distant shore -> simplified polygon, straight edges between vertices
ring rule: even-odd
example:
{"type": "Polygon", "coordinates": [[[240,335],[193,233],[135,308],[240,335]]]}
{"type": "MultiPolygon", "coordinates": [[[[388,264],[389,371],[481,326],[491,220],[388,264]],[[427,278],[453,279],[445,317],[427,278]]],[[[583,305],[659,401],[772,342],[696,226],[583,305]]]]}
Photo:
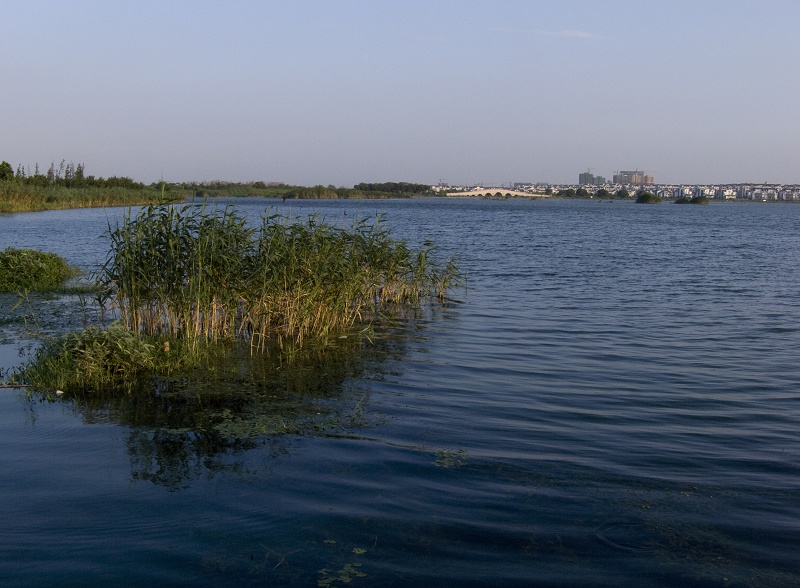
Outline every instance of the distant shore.
{"type": "MultiPolygon", "coordinates": [[[[542,198],[555,199],[635,200],[640,190],[620,189],[614,192],[602,189],[592,192],[582,188],[544,188],[533,190],[497,187],[450,190],[419,184],[396,182],[377,184],[358,184],[353,188],[317,185],[308,187],[276,183],[253,182],[155,183],[148,185],[137,183],[127,178],[89,179],[83,183],[57,177],[33,176],[24,178],[0,179],[0,213],[11,213],[66,209],[153,205],[185,202],[194,199],[230,197],[254,197],[287,199],[392,199],[438,197],[461,198],[480,198],[498,200],[514,198],[538,199],[542,198]]],[[[753,185],[735,196],[727,192],[724,197],[709,197],[709,202],[800,202],[800,190],[765,190],[753,185]]],[[[657,194],[667,204],[679,199],[658,190],[657,194]]]]}
{"type": "Polygon", "coordinates": [[[290,199],[370,199],[409,198],[421,195],[413,193],[394,193],[319,186],[307,187],[286,185],[220,184],[209,185],[191,184],[160,184],[148,186],[120,187],[77,186],[71,187],[56,184],[50,185],[33,185],[12,181],[0,181],[0,213],[11,213],[66,209],[151,205],[182,202],[195,198],[242,197],[256,197],[290,199]]]}

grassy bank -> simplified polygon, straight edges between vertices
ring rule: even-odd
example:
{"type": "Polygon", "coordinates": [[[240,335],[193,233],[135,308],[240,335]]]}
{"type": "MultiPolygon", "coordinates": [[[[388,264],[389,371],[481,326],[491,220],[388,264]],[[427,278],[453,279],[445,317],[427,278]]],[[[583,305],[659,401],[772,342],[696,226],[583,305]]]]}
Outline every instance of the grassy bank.
{"type": "MultiPolygon", "coordinates": [[[[41,185],[27,184],[14,181],[0,182],[0,213],[10,213],[79,208],[144,205],[158,203],[164,196],[161,190],[153,187],[105,187],[93,186],[69,187],[58,185],[41,185]]],[[[184,193],[167,194],[170,198],[175,197],[181,198],[190,194],[184,193]]]]}

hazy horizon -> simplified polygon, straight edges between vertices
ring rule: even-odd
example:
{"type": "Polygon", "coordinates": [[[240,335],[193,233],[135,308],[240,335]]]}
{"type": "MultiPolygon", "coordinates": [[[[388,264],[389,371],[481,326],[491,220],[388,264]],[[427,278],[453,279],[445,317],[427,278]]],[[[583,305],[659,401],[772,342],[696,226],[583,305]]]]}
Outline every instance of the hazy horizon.
{"type": "Polygon", "coordinates": [[[126,175],[138,181],[273,181],[291,184],[351,186],[360,182],[404,181],[435,184],[572,183],[587,169],[610,180],[616,170],[641,169],[661,183],[798,183],[800,112],[796,105],[800,79],[793,74],[800,52],[794,28],[800,17],[800,4],[789,0],[676,2],[624,1],[411,1],[400,4],[350,1],[240,2],[229,4],[204,1],[81,3],[33,0],[4,3],[4,35],[0,38],[6,83],[0,127],[0,160],[44,169],[63,160],[85,164],[88,175],[126,175]]]}

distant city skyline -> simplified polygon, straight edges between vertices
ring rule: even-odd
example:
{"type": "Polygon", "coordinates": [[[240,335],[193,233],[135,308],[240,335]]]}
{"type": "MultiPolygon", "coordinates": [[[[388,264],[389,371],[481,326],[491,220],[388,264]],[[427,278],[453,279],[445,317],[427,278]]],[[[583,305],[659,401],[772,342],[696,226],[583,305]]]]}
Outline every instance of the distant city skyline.
{"type": "Polygon", "coordinates": [[[800,3],[788,0],[678,0],[669,3],[635,0],[564,1],[526,0],[411,0],[401,3],[306,0],[289,2],[244,0],[234,4],[184,0],[76,4],[52,0],[4,2],[4,33],[0,39],[6,84],[0,119],[0,159],[29,168],[65,161],[85,164],[87,173],[102,176],[124,175],[139,181],[277,181],[291,184],[351,186],[360,182],[400,181],[461,184],[518,182],[574,183],[578,173],[590,167],[607,178],[618,169],[643,170],[665,183],[790,183],[800,181],[800,110],[796,106],[800,77],[792,75],[800,58],[795,28],[800,19],[800,3]]]}

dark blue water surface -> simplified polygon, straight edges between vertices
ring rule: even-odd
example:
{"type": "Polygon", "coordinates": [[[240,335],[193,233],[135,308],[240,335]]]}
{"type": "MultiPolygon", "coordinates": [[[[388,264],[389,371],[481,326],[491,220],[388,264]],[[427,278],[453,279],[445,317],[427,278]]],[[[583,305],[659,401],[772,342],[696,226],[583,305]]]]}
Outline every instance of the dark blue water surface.
{"type": "MultiPolygon", "coordinates": [[[[622,202],[435,199],[400,201],[272,201],[245,199],[231,202],[255,219],[266,209],[300,216],[316,211],[335,223],[384,213],[394,235],[415,244],[432,239],[442,255],[456,255],[469,280],[457,303],[431,310],[395,332],[397,346],[377,366],[342,383],[341,402],[355,402],[370,423],[334,433],[271,436],[211,458],[149,454],[158,432],[62,401],[39,403],[18,390],[0,390],[0,585],[585,586],[800,586],[800,205],[733,204],[645,206],[622,202]]],[[[0,246],[33,247],[60,253],[73,263],[92,269],[106,259],[103,231],[125,211],[110,208],[0,216],[0,246]]],[[[0,368],[19,362],[15,340],[0,347],[0,368]]]]}

